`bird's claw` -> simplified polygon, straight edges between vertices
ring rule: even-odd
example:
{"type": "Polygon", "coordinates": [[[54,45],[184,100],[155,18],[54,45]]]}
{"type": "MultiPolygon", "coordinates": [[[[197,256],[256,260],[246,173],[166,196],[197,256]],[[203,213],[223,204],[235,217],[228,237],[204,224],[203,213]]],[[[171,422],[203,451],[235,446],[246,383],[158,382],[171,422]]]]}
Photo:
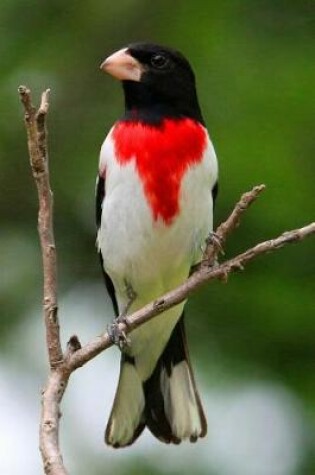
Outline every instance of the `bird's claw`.
{"type": "Polygon", "coordinates": [[[222,245],[222,240],[221,238],[216,232],[212,231],[212,233],[211,231],[206,239],[206,244],[209,245],[211,244],[212,245],[222,254],[224,254],[224,251],[222,245]]]}
{"type": "Polygon", "coordinates": [[[133,288],[129,282],[125,281],[125,285],[126,293],[128,299],[126,304],[122,310],[119,316],[115,319],[113,323],[109,325],[107,329],[110,338],[113,344],[117,345],[122,352],[126,346],[127,347],[130,346],[131,341],[127,336],[124,330],[122,330],[119,326],[120,323],[124,323],[128,327],[128,323],[127,316],[128,312],[137,295],[133,288]]]}
{"type": "Polygon", "coordinates": [[[125,287],[127,298],[128,299],[126,304],[120,314],[118,318],[118,320],[122,321],[121,319],[125,318],[131,306],[135,300],[137,296],[137,295],[133,288],[131,284],[125,280],[125,287]]]}
{"type": "Polygon", "coordinates": [[[119,318],[110,324],[107,328],[108,334],[113,344],[119,347],[120,350],[123,350],[125,347],[130,345],[130,340],[127,336],[124,330],[122,330],[119,326],[120,323],[126,323],[126,321],[125,317],[119,317],[119,318]]]}

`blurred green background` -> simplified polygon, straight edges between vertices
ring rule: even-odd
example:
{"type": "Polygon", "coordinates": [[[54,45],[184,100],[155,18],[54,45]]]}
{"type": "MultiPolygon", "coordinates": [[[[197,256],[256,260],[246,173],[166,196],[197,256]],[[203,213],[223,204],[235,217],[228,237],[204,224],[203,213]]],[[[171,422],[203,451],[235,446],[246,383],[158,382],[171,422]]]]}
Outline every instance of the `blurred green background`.
{"type": "MultiPolygon", "coordinates": [[[[107,55],[132,41],[148,40],[170,45],[182,51],[190,60],[196,73],[200,102],[220,162],[220,188],[215,220],[218,225],[242,193],[256,184],[265,183],[268,189],[250,210],[226,246],[227,258],[257,242],[314,220],[314,84],[314,2],[287,0],[208,0],[166,1],[122,0],[114,2],[105,0],[76,1],[2,0],[0,10],[0,104],[1,274],[0,369],[0,475],[42,474],[37,447],[37,421],[39,409],[39,389],[45,380],[46,366],[40,310],[42,278],[36,227],[37,199],[29,168],[22,110],[17,93],[20,83],[31,87],[35,102],[44,88],[52,88],[49,127],[51,180],[55,196],[55,230],[58,249],[60,313],[64,341],[75,331],[84,341],[103,330],[113,315],[103,288],[101,272],[95,251],[94,186],[100,146],[109,128],[122,111],[123,103],[120,84],[100,72],[99,65],[107,55]]],[[[231,277],[228,284],[214,283],[202,289],[188,304],[187,321],[192,354],[209,420],[209,435],[196,445],[185,444],[175,448],[164,446],[147,434],[133,447],[120,453],[103,447],[103,431],[118,373],[118,353],[114,348],[74,375],[64,405],[61,440],[64,444],[64,458],[72,473],[96,475],[108,473],[124,474],[309,475],[315,474],[315,367],[314,238],[252,262],[243,273],[231,277]]]]}

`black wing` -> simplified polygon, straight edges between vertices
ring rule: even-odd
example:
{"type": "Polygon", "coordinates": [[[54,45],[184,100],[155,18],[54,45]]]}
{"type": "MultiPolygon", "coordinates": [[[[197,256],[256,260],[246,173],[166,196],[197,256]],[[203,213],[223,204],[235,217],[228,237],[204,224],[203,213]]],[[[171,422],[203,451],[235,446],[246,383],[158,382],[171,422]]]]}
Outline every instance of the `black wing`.
{"type": "Polygon", "coordinates": [[[96,182],[96,220],[97,230],[99,230],[101,224],[102,206],[103,201],[105,196],[105,179],[99,175],[98,176],[96,182]]]}
{"type": "MultiPolygon", "coordinates": [[[[97,230],[98,232],[101,225],[102,207],[103,201],[105,197],[105,179],[99,175],[97,178],[96,187],[96,220],[97,230]]],[[[99,255],[102,269],[106,288],[111,299],[116,317],[119,315],[118,303],[117,302],[114,285],[111,279],[104,269],[103,257],[99,249],[99,255]]]]}
{"type": "Polygon", "coordinates": [[[219,189],[218,181],[216,181],[212,189],[213,206],[214,209],[215,205],[219,189]]]}

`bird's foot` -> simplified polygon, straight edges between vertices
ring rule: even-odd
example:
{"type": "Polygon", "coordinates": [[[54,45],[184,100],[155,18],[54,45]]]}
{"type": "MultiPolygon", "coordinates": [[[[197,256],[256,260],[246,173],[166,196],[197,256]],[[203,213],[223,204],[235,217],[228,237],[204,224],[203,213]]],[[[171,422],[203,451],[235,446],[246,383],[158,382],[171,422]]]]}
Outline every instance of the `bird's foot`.
{"type": "Polygon", "coordinates": [[[137,296],[137,295],[132,286],[129,282],[125,280],[125,289],[127,297],[127,302],[120,313],[120,314],[117,319],[118,320],[124,319],[126,316],[131,306],[135,300],[137,296]]]}
{"type": "Polygon", "coordinates": [[[137,297],[136,293],[129,282],[125,281],[127,300],[127,302],[118,316],[111,325],[108,326],[108,333],[112,342],[120,348],[122,351],[125,347],[130,346],[130,338],[128,338],[126,334],[119,326],[120,323],[124,323],[127,327],[128,325],[127,314],[132,304],[137,297]]]}
{"type": "Polygon", "coordinates": [[[114,345],[118,346],[121,351],[126,347],[130,345],[130,340],[127,336],[124,330],[122,330],[119,326],[120,323],[124,323],[127,324],[126,317],[124,316],[120,316],[115,320],[107,327],[107,331],[110,338],[110,339],[114,345]]]}
{"type": "Polygon", "coordinates": [[[224,254],[224,251],[222,245],[222,240],[221,238],[216,232],[212,231],[212,233],[211,231],[206,239],[206,245],[212,245],[220,254],[224,254]]]}
{"type": "Polygon", "coordinates": [[[211,231],[208,235],[205,241],[206,246],[203,252],[203,257],[199,267],[206,267],[206,268],[210,267],[212,268],[218,265],[218,255],[219,253],[224,255],[224,252],[222,244],[222,240],[220,236],[215,232],[211,231]]]}

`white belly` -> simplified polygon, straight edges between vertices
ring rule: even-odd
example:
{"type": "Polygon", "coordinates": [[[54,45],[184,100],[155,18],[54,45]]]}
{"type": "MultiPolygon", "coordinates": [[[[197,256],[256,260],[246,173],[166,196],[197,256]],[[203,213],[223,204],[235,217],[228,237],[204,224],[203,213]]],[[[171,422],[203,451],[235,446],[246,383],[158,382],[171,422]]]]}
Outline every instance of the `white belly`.
{"type": "MultiPolygon", "coordinates": [[[[101,250],[106,270],[114,282],[115,287],[118,294],[124,294],[125,286],[126,281],[130,284],[138,295],[147,301],[170,289],[186,278],[192,265],[200,260],[206,237],[212,229],[212,205],[211,184],[207,170],[206,163],[190,169],[184,178],[180,195],[180,213],[170,224],[166,224],[160,219],[155,221],[147,201],[139,178],[132,163],[121,167],[117,167],[106,175],[106,195],[103,205],[101,226],[98,238],[98,244],[101,250]],[[109,184],[112,177],[113,183],[109,184]]],[[[124,299],[124,295],[118,296],[124,299]]]]}
{"type": "MultiPolygon", "coordinates": [[[[102,253],[105,269],[113,281],[120,311],[128,300],[126,293],[126,283],[130,284],[138,296],[129,311],[139,308],[177,286],[187,278],[191,266],[200,260],[207,236],[212,229],[213,207],[211,189],[216,180],[217,171],[215,155],[211,145],[202,162],[188,169],[183,179],[179,196],[180,212],[168,225],[162,219],[154,220],[153,215],[144,193],[142,184],[132,161],[124,166],[119,166],[113,158],[111,141],[107,139],[103,146],[101,154],[106,156],[106,195],[103,203],[101,225],[98,237],[98,245],[102,253]]],[[[134,355],[141,354],[149,344],[151,353],[158,357],[183,309],[183,303],[131,333],[132,347],[130,352],[134,355]],[[154,334],[154,342],[148,342],[154,334]]],[[[143,368],[143,376],[150,374],[150,368],[143,368]]],[[[154,356],[149,359],[156,360],[154,356]]]]}

